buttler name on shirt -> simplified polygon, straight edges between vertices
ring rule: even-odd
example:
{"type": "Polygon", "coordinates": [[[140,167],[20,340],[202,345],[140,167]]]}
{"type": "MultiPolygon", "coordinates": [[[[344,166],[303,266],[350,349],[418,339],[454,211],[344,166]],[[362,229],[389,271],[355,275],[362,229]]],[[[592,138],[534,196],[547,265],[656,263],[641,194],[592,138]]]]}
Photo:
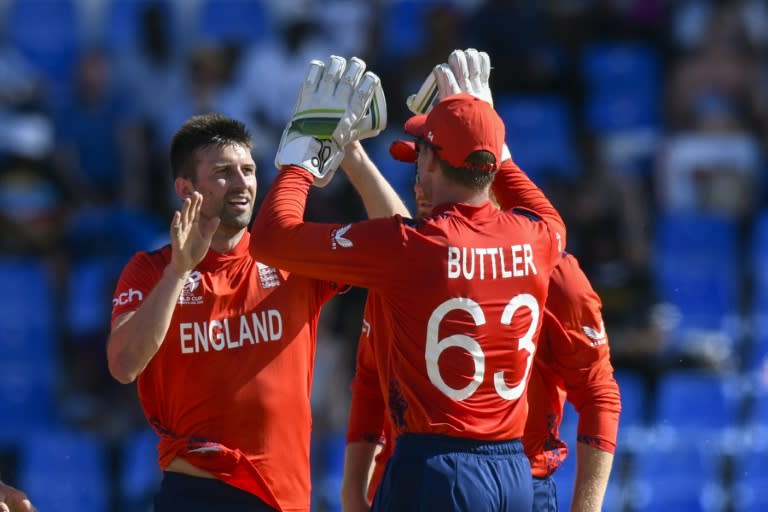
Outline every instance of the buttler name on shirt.
{"type": "Polygon", "coordinates": [[[504,279],[538,274],[533,259],[533,251],[530,244],[515,244],[507,248],[503,247],[448,247],[447,273],[449,279],[504,279]]]}

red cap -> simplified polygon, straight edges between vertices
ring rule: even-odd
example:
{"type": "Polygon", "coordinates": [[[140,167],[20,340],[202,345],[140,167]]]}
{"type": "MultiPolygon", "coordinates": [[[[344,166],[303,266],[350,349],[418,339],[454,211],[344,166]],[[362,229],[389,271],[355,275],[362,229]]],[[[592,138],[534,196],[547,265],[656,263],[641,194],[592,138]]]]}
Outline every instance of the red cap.
{"type": "MultiPolygon", "coordinates": [[[[428,115],[417,115],[410,118],[405,124],[405,132],[419,138],[435,149],[439,158],[453,167],[461,168],[466,167],[482,172],[490,172],[497,169],[501,159],[505,136],[505,128],[503,122],[496,112],[487,102],[469,94],[461,93],[447,98],[439,102],[428,115]],[[496,159],[496,164],[482,168],[468,167],[466,161],[473,152],[482,150],[492,153],[496,159]]],[[[404,141],[395,141],[390,148],[391,155],[400,161],[415,162],[415,144],[404,141]]]]}

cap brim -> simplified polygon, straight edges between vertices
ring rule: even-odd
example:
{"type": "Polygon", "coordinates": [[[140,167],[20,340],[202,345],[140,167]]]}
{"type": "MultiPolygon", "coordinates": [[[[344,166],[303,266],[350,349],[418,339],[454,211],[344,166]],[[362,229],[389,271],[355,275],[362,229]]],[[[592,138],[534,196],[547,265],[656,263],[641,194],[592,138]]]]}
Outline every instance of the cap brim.
{"type": "Polygon", "coordinates": [[[389,150],[391,156],[396,160],[408,163],[415,163],[418,158],[418,154],[415,141],[396,140],[391,143],[389,150]]]}
{"type": "Polygon", "coordinates": [[[422,138],[425,134],[426,128],[427,115],[415,115],[407,120],[404,126],[404,131],[408,134],[418,138],[422,138]]]}

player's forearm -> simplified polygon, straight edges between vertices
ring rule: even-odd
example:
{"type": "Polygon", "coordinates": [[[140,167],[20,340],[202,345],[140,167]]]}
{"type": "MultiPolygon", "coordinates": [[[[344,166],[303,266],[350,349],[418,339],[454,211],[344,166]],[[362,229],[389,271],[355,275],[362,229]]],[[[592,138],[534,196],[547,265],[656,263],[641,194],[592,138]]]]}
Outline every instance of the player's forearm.
{"type": "Polygon", "coordinates": [[[160,347],[167,333],[175,306],[186,279],[186,275],[179,275],[169,265],[164,272],[162,277],[143,303],[127,320],[114,326],[108,340],[107,351],[109,370],[113,377],[121,383],[132,383],[144,369],[160,347]]]}
{"type": "Polygon", "coordinates": [[[284,252],[291,252],[290,249],[299,246],[297,230],[302,226],[308,193],[313,181],[311,174],[296,166],[285,166],[278,175],[267,194],[258,212],[251,228],[252,235],[250,245],[250,251],[252,256],[259,261],[281,267],[285,266],[281,256],[285,256],[284,252]]]}
{"type": "Polygon", "coordinates": [[[614,456],[610,453],[597,449],[580,442],[577,443],[576,458],[577,467],[573,498],[570,512],[600,512],[609,479],[614,456]]]}
{"type": "Polygon", "coordinates": [[[370,159],[359,141],[354,141],[345,148],[345,157],[342,162],[341,167],[360,196],[362,200],[369,218],[387,217],[398,214],[406,218],[411,216],[402,200],[370,159]]]}
{"type": "Polygon", "coordinates": [[[368,488],[374,467],[374,459],[376,452],[380,445],[370,442],[354,442],[346,445],[345,455],[341,493],[343,512],[354,512],[367,509],[369,505],[367,498],[368,488]]]}

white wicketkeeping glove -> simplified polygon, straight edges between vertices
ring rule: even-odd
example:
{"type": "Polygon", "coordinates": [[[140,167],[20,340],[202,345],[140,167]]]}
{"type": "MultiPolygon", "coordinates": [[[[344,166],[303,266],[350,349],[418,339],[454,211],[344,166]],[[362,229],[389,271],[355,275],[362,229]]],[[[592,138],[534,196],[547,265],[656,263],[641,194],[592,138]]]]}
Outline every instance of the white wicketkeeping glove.
{"type": "Polygon", "coordinates": [[[465,50],[454,50],[449,56],[447,63],[437,65],[427,77],[416,94],[410,95],[406,101],[408,109],[415,114],[428,114],[435,104],[443,98],[460,93],[469,93],[487,102],[493,106],[492,96],[489,84],[489,79],[491,68],[489,55],[485,52],[470,48],[465,50]]]}
{"type": "Polygon", "coordinates": [[[292,118],[284,130],[275,159],[275,164],[279,170],[283,165],[296,165],[303,168],[315,176],[314,185],[320,187],[327,185],[344,157],[344,147],[350,142],[375,136],[385,128],[387,119],[385,99],[379,78],[373,73],[365,70],[365,63],[355,56],[348,61],[338,56],[331,56],[327,64],[315,59],[309,63],[292,118]]]}
{"type": "MultiPolygon", "coordinates": [[[[462,93],[467,93],[487,102],[493,107],[493,100],[489,82],[491,67],[489,54],[470,48],[465,50],[455,50],[449,55],[448,62],[436,65],[421,86],[418,92],[409,96],[406,101],[407,107],[415,114],[428,114],[437,102],[451,95],[462,93]]],[[[504,144],[502,156],[502,161],[511,158],[508,147],[504,144]]]]}

